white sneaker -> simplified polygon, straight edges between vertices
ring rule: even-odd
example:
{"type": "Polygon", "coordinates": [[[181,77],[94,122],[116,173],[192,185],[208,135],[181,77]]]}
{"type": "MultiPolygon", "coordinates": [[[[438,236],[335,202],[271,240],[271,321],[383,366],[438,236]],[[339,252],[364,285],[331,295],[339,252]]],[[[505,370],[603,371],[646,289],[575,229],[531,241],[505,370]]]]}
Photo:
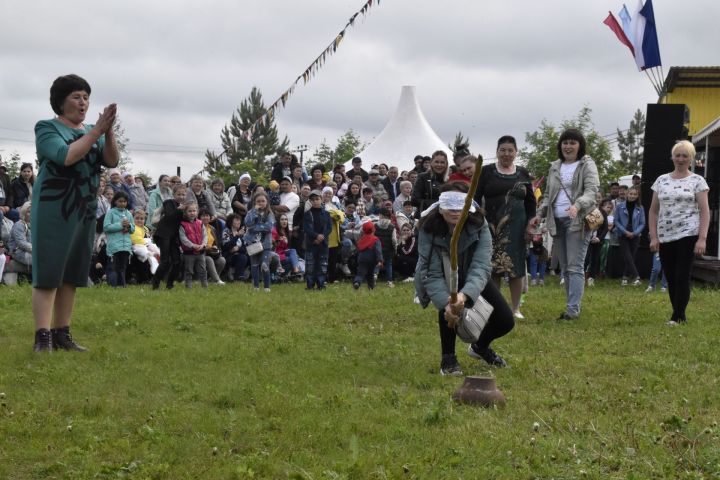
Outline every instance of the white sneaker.
{"type": "Polygon", "coordinates": [[[662,287],[660,291],[662,292],[666,292],[667,290],[667,288],[666,287],[662,287]]]}
{"type": "Polygon", "coordinates": [[[562,285],[564,285],[565,281],[565,279],[563,276],[560,280],[559,284],[562,285]]]}
{"type": "Polygon", "coordinates": [[[655,287],[650,286],[649,285],[645,291],[645,293],[650,293],[654,291],[655,289],[655,287]]]}
{"type": "Polygon", "coordinates": [[[519,311],[515,311],[513,314],[514,318],[518,319],[523,320],[525,319],[524,315],[519,311]]]}
{"type": "Polygon", "coordinates": [[[395,285],[394,284],[392,281],[388,281],[390,282],[387,282],[387,286],[390,288],[394,288],[395,285]]]}
{"type": "Polygon", "coordinates": [[[622,279],[621,284],[621,286],[627,286],[628,284],[628,280],[626,279],[622,279]]]}
{"type": "Polygon", "coordinates": [[[640,278],[637,278],[633,281],[632,286],[639,286],[641,285],[641,281],[640,278]]]}
{"type": "Polygon", "coordinates": [[[352,275],[351,270],[350,270],[348,265],[346,264],[342,264],[340,269],[342,273],[346,276],[350,276],[352,275]]]}
{"type": "Polygon", "coordinates": [[[409,277],[404,280],[403,279],[403,283],[410,283],[414,282],[414,278],[413,277],[409,277]]]}
{"type": "Polygon", "coordinates": [[[218,285],[225,285],[225,282],[221,280],[219,280],[215,283],[218,285]]]}
{"type": "Polygon", "coordinates": [[[268,293],[272,290],[270,288],[266,288],[265,287],[264,292],[268,293]]]}
{"type": "Polygon", "coordinates": [[[589,277],[587,281],[587,286],[590,287],[594,286],[594,278],[590,277],[589,277]]]}
{"type": "Polygon", "coordinates": [[[530,284],[533,286],[536,286],[538,283],[537,279],[532,279],[530,284]]]}

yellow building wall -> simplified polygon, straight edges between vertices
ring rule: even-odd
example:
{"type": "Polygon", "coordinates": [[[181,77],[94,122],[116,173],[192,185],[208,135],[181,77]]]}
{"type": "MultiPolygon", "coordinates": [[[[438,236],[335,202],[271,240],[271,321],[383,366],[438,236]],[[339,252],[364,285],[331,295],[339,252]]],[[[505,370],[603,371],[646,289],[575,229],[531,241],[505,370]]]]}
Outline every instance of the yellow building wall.
{"type": "Polygon", "coordinates": [[[660,103],[667,104],[684,104],[688,105],[690,112],[689,134],[693,135],[701,129],[720,116],[720,88],[699,88],[677,87],[673,92],[667,93],[660,103]]]}

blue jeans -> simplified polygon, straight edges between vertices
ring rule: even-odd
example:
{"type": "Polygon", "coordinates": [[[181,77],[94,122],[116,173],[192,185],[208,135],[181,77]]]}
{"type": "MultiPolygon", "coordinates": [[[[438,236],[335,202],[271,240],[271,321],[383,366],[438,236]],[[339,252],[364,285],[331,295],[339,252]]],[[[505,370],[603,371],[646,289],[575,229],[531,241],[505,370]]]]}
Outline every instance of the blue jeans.
{"type": "Polygon", "coordinates": [[[107,265],[107,281],[110,286],[115,287],[126,287],[126,272],[130,257],[130,252],[124,251],[118,251],[109,257],[107,265]]]}
{"type": "Polygon", "coordinates": [[[263,250],[263,251],[255,255],[250,256],[251,270],[252,281],[255,288],[259,288],[260,277],[262,273],[264,288],[270,288],[271,279],[269,261],[270,250],[263,250]]]}
{"type": "Polygon", "coordinates": [[[384,260],[384,261],[383,265],[385,273],[386,279],[389,283],[393,281],[393,259],[391,258],[384,260]]]}
{"type": "Polygon", "coordinates": [[[540,262],[538,260],[538,256],[534,253],[531,247],[528,251],[530,267],[530,271],[531,279],[536,280],[544,280],[544,277],[547,265],[546,261],[540,262]]]}
{"type": "Polygon", "coordinates": [[[580,313],[582,297],[584,293],[584,262],[591,235],[591,231],[584,229],[573,231],[568,230],[572,222],[569,217],[559,218],[555,217],[556,233],[553,237],[554,243],[563,277],[566,291],[567,305],[566,313],[569,317],[576,318],[580,313]]]}
{"type": "Polygon", "coordinates": [[[328,266],[328,260],[329,250],[326,245],[319,245],[311,244],[306,250],[305,254],[306,268],[306,282],[307,288],[312,289],[317,285],[318,289],[324,289],[328,266]]]}
{"type": "Polygon", "coordinates": [[[661,264],[660,256],[657,251],[653,256],[653,261],[652,268],[649,281],[649,286],[654,289],[656,286],[658,277],[662,272],[661,283],[662,288],[667,288],[667,280],[661,264]]]}

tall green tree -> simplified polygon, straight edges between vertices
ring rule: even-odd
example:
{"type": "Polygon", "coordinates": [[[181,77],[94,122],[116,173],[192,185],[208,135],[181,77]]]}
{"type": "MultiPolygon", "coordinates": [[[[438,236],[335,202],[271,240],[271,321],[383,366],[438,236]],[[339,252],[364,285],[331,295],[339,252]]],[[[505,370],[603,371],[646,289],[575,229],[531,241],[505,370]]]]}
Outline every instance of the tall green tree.
{"type": "Polygon", "coordinates": [[[334,149],[328,144],[325,138],[316,149],[314,153],[314,157],[315,163],[322,163],[326,169],[330,169],[336,165],[344,163],[352,159],[355,155],[363,150],[366,144],[364,143],[353,129],[349,129],[338,138],[337,143],[334,149]]]}
{"type": "Polygon", "coordinates": [[[618,148],[620,152],[620,161],[626,173],[624,174],[632,174],[640,172],[642,167],[645,125],[645,116],[639,108],[634,114],[628,129],[624,134],[618,127],[617,134],[618,148]]]}
{"type": "Polygon", "coordinates": [[[123,171],[130,171],[133,165],[133,163],[129,153],[128,148],[130,142],[125,133],[125,130],[119,116],[118,116],[113,126],[113,129],[119,154],[119,160],[117,168],[123,171]]]}
{"type": "Polygon", "coordinates": [[[589,106],[583,106],[575,117],[564,121],[557,127],[544,118],[537,131],[531,132],[526,132],[525,137],[526,146],[520,150],[519,157],[526,167],[536,179],[548,174],[550,163],[558,159],[557,144],[561,133],[568,128],[576,128],[582,132],[586,140],[586,154],[592,157],[596,164],[599,172],[601,186],[605,189],[610,182],[616,180],[618,167],[617,161],[613,159],[612,152],[609,142],[595,130],[591,115],[592,111],[589,106]]]}
{"type": "Polygon", "coordinates": [[[21,156],[18,152],[14,152],[8,157],[2,157],[0,154],[0,160],[7,170],[7,174],[11,180],[15,178],[19,175],[20,171],[20,166],[23,164],[21,156]]]}
{"type": "Polygon", "coordinates": [[[237,170],[234,166],[241,163],[252,165],[254,172],[269,176],[274,159],[281,153],[287,150],[289,141],[286,135],[282,141],[278,141],[278,131],[272,116],[261,125],[257,126],[248,139],[244,134],[267,110],[263,101],[261,92],[257,87],[253,87],[249,96],[244,100],[233,114],[229,125],[225,126],[221,132],[221,143],[223,150],[223,154],[216,154],[210,150],[206,151],[205,170],[212,176],[221,176],[226,175],[231,171],[237,170]]]}

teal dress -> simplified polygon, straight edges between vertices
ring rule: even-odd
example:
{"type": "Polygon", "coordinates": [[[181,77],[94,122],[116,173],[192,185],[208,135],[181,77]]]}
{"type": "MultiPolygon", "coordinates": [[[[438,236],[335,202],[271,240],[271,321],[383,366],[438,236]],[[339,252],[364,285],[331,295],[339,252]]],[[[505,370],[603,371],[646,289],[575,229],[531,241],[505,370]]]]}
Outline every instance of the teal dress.
{"type": "Polygon", "coordinates": [[[87,286],[96,221],[97,193],[100,172],[103,165],[104,136],[97,141],[85,157],[70,167],[64,165],[70,144],[78,139],[91,129],[93,125],[86,125],[84,129],[73,129],[66,126],[57,119],[40,121],[35,125],[36,143],[39,171],[32,193],[31,222],[33,286],[37,288],[57,288],[66,283],[78,286],[87,286]]]}

